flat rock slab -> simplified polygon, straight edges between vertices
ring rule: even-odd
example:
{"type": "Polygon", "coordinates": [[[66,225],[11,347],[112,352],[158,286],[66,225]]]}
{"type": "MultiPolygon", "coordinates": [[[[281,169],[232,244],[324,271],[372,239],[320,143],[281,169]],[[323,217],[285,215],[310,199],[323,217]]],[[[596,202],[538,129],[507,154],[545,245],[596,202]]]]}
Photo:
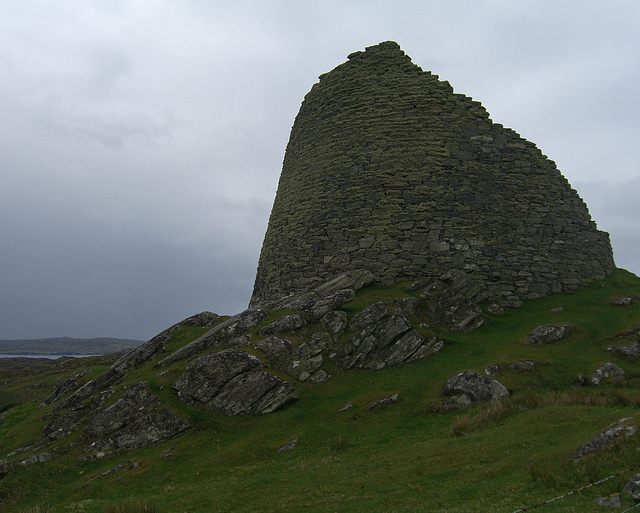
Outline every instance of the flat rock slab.
{"type": "Polygon", "coordinates": [[[556,342],[569,336],[575,329],[574,327],[567,324],[559,324],[557,325],[543,325],[536,328],[531,332],[530,336],[525,341],[526,344],[538,345],[556,342]]]}
{"type": "Polygon", "coordinates": [[[184,373],[174,385],[180,398],[186,402],[204,404],[209,409],[223,415],[254,414],[269,413],[299,398],[299,394],[291,384],[263,370],[261,360],[246,352],[230,349],[200,357],[188,365],[184,373]]]}

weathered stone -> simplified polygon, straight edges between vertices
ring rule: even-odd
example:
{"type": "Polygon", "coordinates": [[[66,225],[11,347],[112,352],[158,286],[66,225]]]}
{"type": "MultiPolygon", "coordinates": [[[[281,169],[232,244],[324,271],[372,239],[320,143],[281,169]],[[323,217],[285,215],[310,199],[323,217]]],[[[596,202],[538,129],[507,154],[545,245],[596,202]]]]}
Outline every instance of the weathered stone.
{"type": "Polygon", "coordinates": [[[623,356],[628,357],[636,357],[640,355],[640,342],[636,341],[633,344],[607,348],[608,351],[614,352],[623,356]]]}
{"type": "Polygon", "coordinates": [[[131,386],[119,400],[93,417],[85,431],[90,437],[103,437],[110,434],[136,419],[143,413],[147,413],[162,401],[152,394],[148,383],[142,381],[131,386]]]}
{"type": "Polygon", "coordinates": [[[269,314],[268,310],[257,308],[250,308],[236,315],[217,325],[197,339],[184,346],[156,364],[156,367],[163,367],[183,359],[189,358],[205,351],[225,346],[229,342],[244,334],[259,324],[269,314]]]}
{"type": "Polygon", "coordinates": [[[170,339],[170,332],[167,330],[152,338],[147,342],[133,349],[124,355],[113,364],[111,368],[116,372],[125,372],[131,369],[140,367],[150,360],[157,354],[165,350],[165,345],[170,339]]]}
{"type": "Polygon", "coordinates": [[[603,383],[618,382],[624,380],[626,376],[624,370],[614,363],[607,362],[593,373],[590,380],[590,384],[595,385],[599,385],[603,383]]]}
{"type": "Polygon", "coordinates": [[[290,451],[294,449],[295,449],[298,440],[297,438],[288,442],[284,445],[281,447],[277,449],[277,453],[280,453],[290,451]]]}
{"type": "Polygon", "coordinates": [[[318,319],[322,317],[331,310],[334,310],[354,299],[355,293],[353,289],[342,289],[330,293],[310,302],[302,306],[301,309],[309,313],[313,317],[318,319]]]}
{"type": "Polygon", "coordinates": [[[43,402],[39,407],[43,407],[51,404],[76,391],[79,387],[78,381],[85,376],[90,373],[90,370],[86,370],[77,374],[60,384],[56,389],[53,394],[46,398],[43,402]]]}
{"type": "Polygon", "coordinates": [[[68,397],[56,405],[53,410],[54,412],[66,409],[86,409],[87,405],[86,401],[119,382],[124,378],[124,374],[110,369],[105,373],[98,377],[89,381],[82,386],[68,397]]]}
{"type": "Polygon", "coordinates": [[[618,439],[625,439],[635,434],[636,428],[632,426],[626,425],[626,422],[631,419],[622,419],[611,425],[608,429],[601,433],[578,449],[571,460],[575,462],[579,460],[591,453],[612,446],[618,439]]]}
{"type": "Polygon", "coordinates": [[[24,467],[27,467],[37,463],[43,463],[53,459],[53,454],[44,452],[46,453],[39,453],[41,454],[31,456],[19,462],[18,464],[24,467]]]}
{"type": "Polygon", "coordinates": [[[350,328],[357,330],[380,320],[386,317],[390,314],[385,304],[381,302],[375,302],[352,317],[349,323],[350,328]]]}
{"type": "Polygon", "coordinates": [[[485,374],[489,376],[495,376],[499,374],[499,367],[497,364],[493,364],[488,366],[485,368],[485,374]]]}
{"type": "Polygon", "coordinates": [[[496,380],[491,380],[474,371],[464,371],[452,377],[443,385],[442,390],[444,394],[448,396],[459,395],[467,395],[472,402],[486,402],[492,400],[500,400],[509,396],[509,392],[501,383],[496,380]]]}
{"type": "Polygon", "coordinates": [[[417,311],[421,302],[419,298],[409,296],[401,299],[399,309],[407,316],[414,315],[417,311]]]}
{"type": "Polygon", "coordinates": [[[342,333],[346,328],[348,323],[347,316],[346,312],[339,310],[333,310],[324,315],[320,320],[322,326],[328,331],[330,335],[336,337],[342,333]]]}
{"type": "Polygon", "coordinates": [[[399,397],[399,393],[394,394],[394,395],[387,397],[375,402],[370,404],[366,409],[366,411],[370,411],[376,408],[381,405],[389,404],[393,404],[397,402],[399,397]]]}
{"type": "Polygon", "coordinates": [[[268,359],[271,366],[286,373],[300,381],[306,381],[323,382],[325,376],[315,374],[323,364],[323,357],[320,353],[328,347],[330,342],[330,337],[326,334],[316,334],[312,340],[295,347],[290,341],[274,336],[257,343],[255,347],[264,352],[268,359]]]}
{"type": "Polygon", "coordinates": [[[612,305],[617,306],[628,306],[633,302],[633,298],[631,297],[621,297],[611,302],[612,305]]]}
{"type": "Polygon", "coordinates": [[[635,501],[640,500],[640,474],[637,474],[632,477],[628,481],[623,489],[622,493],[626,495],[630,495],[635,501]]]}
{"type": "Polygon", "coordinates": [[[442,407],[443,410],[461,409],[465,409],[471,406],[472,402],[470,398],[465,394],[460,395],[455,395],[450,398],[442,407]]]}
{"type": "Polygon", "coordinates": [[[379,283],[390,284],[418,278],[426,282],[464,270],[472,279],[465,295],[514,301],[562,292],[571,292],[592,279],[600,279],[615,269],[608,235],[597,230],[583,201],[547,157],[533,144],[491,120],[485,109],[476,101],[454,92],[448,83],[414,65],[395,42],[385,42],[351,54],[348,61],[325,74],[306,96],[291,132],[278,189],[260,257],[251,304],[267,306],[285,295],[303,293],[339,273],[363,269],[375,272],[379,283]]]}
{"type": "Polygon", "coordinates": [[[273,322],[263,327],[256,331],[256,334],[261,336],[289,332],[298,329],[307,325],[307,321],[301,315],[293,313],[293,314],[284,315],[273,322]]]}
{"type": "Polygon", "coordinates": [[[487,311],[490,313],[498,315],[504,314],[505,312],[504,308],[500,305],[496,303],[493,303],[487,307],[487,311]]]}
{"type": "Polygon", "coordinates": [[[235,350],[225,350],[220,352],[200,357],[186,367],[185,372],[174,385],[180,398],[185,401],[205,404],[207,408],[221,414],[228,415],[269,413],[300,397],[298,392],[287,382],[260,369],[262,362],[254,356],[244,352],[235,350]]]}
{"type": "Polygon", "coordinates": [[[186,367],[185,371],[173,387],[178,391],[179,396],[184,399],[196,400],[202,403],[207,403],[220,391],[225,384],[240,374],[262,365],[261,361],[256,357],[248,353],[236,350],[225,350],[218,353],[211,354],[200,357],[186,367]]]}
{"type": "Polygon", "coordinates": [[[536,366],[535,362],[531,360],[520,360],[509,365],[509,369],[510,368],[517,371],[531,371],[535,370],[536,366]]]}
{"type": "Polygon", "coordinates": [[[483,324],[484,320],[481,308],[453,288],[449,288],[443,292],[433,297],[429,302],[429,311],[431,316],[437,324],[450,328],[456,331],[470,331],[479,327],[483,324]]]}
{"type": "Polygon", "coordinates": [[[345,289],[352,289],[356,291],[373,283],[376,277],[370,271],[364,270],[358,270],[360,271],[355,271],[343,273],[331,280],[317,287],[314,291],[319,297],[345,289]]]}
{"type": "Polygon", "coordinates": [[[614,494],[614,495],[607,497],[596,498],[593,502],[599,506],[608,507],[621,507],[621,499],[619,494],[614,494]]]}
{"type": "Polygon", "coordinates": [[[110,433],[107,438],[93,443],[89,450],[97,453],[121,449],[130,450],[149,447],[155,444],[175,437],[190,427],[190,423],[173,414],[167,407],[158,409],[143,408],[144,415],[138,415],[130,419],[122,428],[110,433]]]}
{"type": "Polygon", "coordinates": [[[530,337],[525,340],[526,344],[538,345],[555,342],[568,337],[575,329],[574,327],[567,324],[560,324],[558,325],[543,325],[536,328],[532,331],[530,337]]]}
{"type": "Polygon", "coordinates": [[[10,470],[10,465],[11,467],[9,460],[5,459],[0,459],[0,480],[1,480],[8,474],[10,470]]]}

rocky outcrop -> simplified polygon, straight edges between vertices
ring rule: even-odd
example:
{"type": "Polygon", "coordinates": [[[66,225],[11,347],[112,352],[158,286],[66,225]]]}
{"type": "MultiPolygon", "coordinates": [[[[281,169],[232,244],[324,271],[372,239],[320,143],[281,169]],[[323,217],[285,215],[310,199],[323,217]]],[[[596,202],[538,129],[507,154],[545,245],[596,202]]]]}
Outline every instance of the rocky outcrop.
{"type": "Polygon", "coordinates": [[[104,452],[122,449],[128,450],[148,447],[156,443],[175,437],[190,426],[189,422],[176,416],[168,407],[162,407],[162,401],[151,393],[150,387],[146,382],[142,381],[131,386],[120,399],[94,416],[85,430],[88,439],[93,440],[88,449],[93,452],[104,452]]]}
{"type": "Polygon", "coordinates": [[[429,302],[429,312],[434,321],[438,324],[452,329],[456,331],[467,332],[480,327],[484,321],[481,308],[459,292],[454,288],[450,288],[433,297],[429,302]]]}
{"type": "Polygon", "coordinates": [[[574,327],[567,324],[560,324],[558,325],[543,325],[536,328],[531,332],[530,336],[525,341],[526,344],[537,345],[556,342],[569,336],[575,329],[574,327]]]}
{"type": "Polygon", "coordinates": [[[617,441],[632,436],[636,433],[636,427],[627,424],[632,419],[621,419],[613,424],[607,429],[579,448],[572,458],[572,461],[578,461],[588,455],[596,451],[602,450],[613,445],[617,441]]]}
{"type": "Polygon", "coordinates": [[[415,331],[406,316],[400,311],[389,313],[384,304],[375,303],[352,318],[350,326],[359,329],[351,338],[349,342],[338,345],[330,355],[342,369],[349,369],[354,367],[374,370],[409,362],[437,352],[444,345],[435,337],[427,338],[415,331]]]}
{"type": "Polygon", "coordinates": [[[271,412],[299,398],[299,394],[290,383],[286,382],[262,369],[262,362],[256,357],[248,353],[231,349],[200,357],[188,365],[184,373],[173,386],[182,400],[195,404],[202,404],[212,411],[225,415],[252,414],[262,414],[271,412]]]}
{"type": "Polygon", "coordinates": [[[123,356],[112,365],[112,370],[122,373],[132,369],[140,367],[149,361],[158,354],[165,351],[165,345],[170,339],[172,332],[183,327],[205,327],[214,325],[218,321],[219,315],[206,311],[195,315],[191,316],[163,331],[145,343],[132,350],[123,356]]]}
{"type": "Polygon", "coordinates": [[[324,382],[329,378],[329,374],[321,368],[324,362],[323,357],[321,353],[329,347],[332,341],[329,335],[320,333],[315,335],[313,339],[296,347],[288,340],[274,336],[257,343],[255,347],[265,353],[271,366],[286,373],[299,381],[308,381],[318,383],[324,382]]]}
{"type": "Polygon", "coordinates": [[[623,381],[626,377],[624,370],[616,364],[609,362],[607,362],[593,373],[589,382],[592,385],[599,385],[605,383],[618,382],[623,381]]]}
{"type": "Polygon", "coordinates": [[[622,493],[626,495],[630,495],[636,501],[640,500],[640,474],[636,474],[630,478],[623,489],[622,493]]]}
{"type": "Polygon", "coordinates": [[[257,330],[256,334],[260,336],[267,335],[272,335],[282,333],[290,332],[303,327],[307,325],[307,321],[301,315],[293,313],[280,317],[273,322],[257,330]]]}
{"type": "Polygon", "coordinates": [[[230,342],[250,330],[256,327],[269,314],[268,310],[257,308],[250,308],[226,320],[219,324],[200,337],[179,349],[156,364],[156,367],[161,368],[171,364],[177,361],[192,357],[203,352],[225,346],[230,342]]]}
{"type": "MultiPolygon", "coordinates": [[[[455,396],[455,403],[468,402],[458,396],[466,396],[470,402],[484,402],[504,399],[510,395],[506,387],[496,380],[492,380],[485,377],[474,371],[464,371],[448,379],[442,388],[443,394],[447,396],[455,396]]],[[[447,404],[444,409],[448,409],[447,404]]]]}
{"type": "Polygon", "coordinates": [[[79,385],[78,381],[91,372],[88,369],[77,374],[66,380],[57,387],[53,394],[46,398],[43,402],[39,407],[47,406],[55,402],[72,393],[78,389],[80,385],[79,385]]]}
{"type": "Polygon", "coordinates": [[[640,355],[640,342],[637,341],[628,345],[624,345],[616,347],[609,347],[608,351],[614,352],[620,355],[630,358],[634,358],[640,355]]]}

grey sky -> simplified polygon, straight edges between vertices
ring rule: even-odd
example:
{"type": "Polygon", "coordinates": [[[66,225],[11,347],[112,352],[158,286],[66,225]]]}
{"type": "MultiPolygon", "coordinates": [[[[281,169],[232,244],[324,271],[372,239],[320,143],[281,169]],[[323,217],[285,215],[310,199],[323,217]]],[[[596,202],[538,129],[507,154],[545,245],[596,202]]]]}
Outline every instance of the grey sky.
{"type": "Polygon", "coordinates": [[[638,218],[640,111],[640,5],[636,0],[599,2],[571,1],[284,1],[126,0],[64,1],[0,0],[0,263],[0,339],[67,336],[147,338],[187,316],[205,310],[229,315],[246,308],[290,129],[301,102],[319,75],[344,62],[348,54],[385,40],[396,40],[415,63],[449,81],[456,90],[482,102],[494,119],[532,141],[553,160],[586,201],[599,228],[610,232],[618,266],[640,273],[640,240],[638,218]]]}

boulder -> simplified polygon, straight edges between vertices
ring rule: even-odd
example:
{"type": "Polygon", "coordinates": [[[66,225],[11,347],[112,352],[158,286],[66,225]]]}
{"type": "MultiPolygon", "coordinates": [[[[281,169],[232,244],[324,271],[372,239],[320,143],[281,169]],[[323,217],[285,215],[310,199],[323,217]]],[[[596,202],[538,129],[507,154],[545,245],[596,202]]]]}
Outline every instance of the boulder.
{"type": "Polygon", "coordinates": [[[506,387],[496,380],[492,380],[485,377],[474,371],[464,371],[452,377],[443,385],[442,390],[445,396],[466,395],[473,402],[486,402],[492,400],[500,400],[510,396],[506,387]]]}
{"type": "Polygon", "coordinates": [[[346,312],[339,310],[334,310],[325,314],[320,320],[321,325],[326,329],[331,336],[336,337],[340,335],[346,328],[348,323],[347,318],[346,312]]]}
{"type": "Polygon", "coordinates": [[[217,325],[200,337],[179,349],[156,364],[155,366],[160,368],[171,364],[177,361],[191,357],[208,350],[226,346],[226,344],[249,331],[259,324],[269,313],[267,309],[254,308],[250,308],[217,325]]]}
{"type": "Polygon", "coordinates": [[[575,329],[574,327],[567,324],[560,324],[558,325],[543,325],[536,328],[531,332],[530,336],[525,341],[526,344],[538,345],[555,342],[568,337],[575,329]]]}
{"type": "Polygon", "coordinates": [[[612,305],[617,306],[628,306],[633,302],[633,298],[631,297],[621,297],[611,302],[612,305]]]}
{"type": "Polygon", "coordinates": [[[616,382],[624,380],[626,376],[624,370],[614,363],[607,362],[593,373],[590,380],[590,384],[595,385],[599,385],[603,383],[616,382]]]}
{"type": "Polygon", "coordinates": [[[293,314],[284,315],[273,322],[263,327],[256,331],[256,334],[261,336],[266,335],[270,335],[294,331],[295,330],[307,325],[307,321],[301,315],[293,313],[293,314]]]}
{"type": "Polygon", "coordinates": [[[617,440],[626,438],[634,435],[636,431],[635,427],[627,425],[625,424],[631,419],[622,419],[614,423],[606,430],[598,435],[594,438],[583,445],[573,456],[572,461],[576,462],[591,453],[609,447],[614,444],[617,440]]]}
{"type": "Polygon", "coordinates": [[[258,358],[245,352],[231,349],[200,357],[188,365],[184,373],[174,385],[180,398],[187,402],[204,404],[208,409],[224,415],[253,414],[269,413],[300,397],[299,393],[287,382],[261,369],[262,363],[258,358]]]}
{"type": "Polygon", "coordinates": [[[318,319],[322,317],[331,310],[334,310],[354,299],[355,293],[353,289],[343,289],[334,291],[313,300],[301,307],[302,310],[308,312],[313,317],[318,319]]]}
{"type": "Polygon", "coordinates": [[[640,342],[637,341],[632,344],[628,345],[624,345],[616,347],[610,347],[606,349],[609,351],[614,352],[623,356],[631,358],[637,357],[640,353],[640,342]]]}
{"type": "Polygon", "coordinates": [[[630,495],[636,501],[640,500],[640,474],[637,474],[632,477],[628,481],[623,489],[622,493],[626,495],[630,495]]]}
{"type": "Polygon", "coordinates": [[[520,360],[509,365],[508,367],[512,369],[512,370],[529,372],[535,370],[536,364],[533,360],[520,360]]]}
{"type": "Polygon", "coordinates": [[[391,314],[383,302],[375,302],[370,305],[352,317],[349,323],[349,327],[352,329],[357,330],[361,329],[382,319],[391,314]]]}

